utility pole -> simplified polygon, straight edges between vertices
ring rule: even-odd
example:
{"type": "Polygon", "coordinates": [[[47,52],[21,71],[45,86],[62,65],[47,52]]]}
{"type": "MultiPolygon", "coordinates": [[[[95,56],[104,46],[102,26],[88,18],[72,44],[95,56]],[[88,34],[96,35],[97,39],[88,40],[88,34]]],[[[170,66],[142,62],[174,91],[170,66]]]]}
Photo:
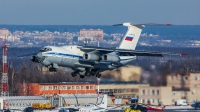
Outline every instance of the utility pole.
{"type": "Polygon", "coordinates": [[[101,103],[99,101],[100,96],[99,91],[100,80],[101,79],[97,77],[98,85],[98,90],[97,88],[98,94],[97,104],[101,103]]]}
{"type": "Polygon", "coordinates": [[[101,35],[97,35],[96,38],[97,36],[98,46],[99,48],[99,42],[101,38],[101,35]]]}
{"type": "MultiPolygon", "coordinates": [[[[99,104],[99,96],[100,98],[99,90],[100,80],[101,79],[97,77],[98,87],[98,95],[97,104],[99,104]]],[[[102,35],[97,35],[96,38],[97,36],[98,46],[99,48],[99,43],[101,36],[102,35]]]]}

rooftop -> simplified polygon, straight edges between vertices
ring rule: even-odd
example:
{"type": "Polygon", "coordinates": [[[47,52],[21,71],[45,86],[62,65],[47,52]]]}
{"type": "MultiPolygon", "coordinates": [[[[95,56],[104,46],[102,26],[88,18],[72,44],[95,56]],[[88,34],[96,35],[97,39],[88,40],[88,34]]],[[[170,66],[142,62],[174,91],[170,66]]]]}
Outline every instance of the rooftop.
{"type": "Polygon", "coordinates": [[[135,81],[100,81],[100,84],[144,84],[146,83],[142,83],[135,81]]]}
{"type": "Polygon", "coordinates": [[[58,84],[94,84],[96,83],[88,82],[60,82],[56,83],[40,83],[38,84],[45,85],[58,84]]]}

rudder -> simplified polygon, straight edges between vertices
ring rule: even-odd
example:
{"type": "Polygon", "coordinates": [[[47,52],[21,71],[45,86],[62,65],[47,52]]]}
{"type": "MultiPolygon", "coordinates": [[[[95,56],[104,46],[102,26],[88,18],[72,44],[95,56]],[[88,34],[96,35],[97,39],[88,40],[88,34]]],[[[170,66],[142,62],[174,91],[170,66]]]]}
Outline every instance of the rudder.
{"type": "Polygon", "coordinates": [[[104,108],[106,109],[107,107],[107,95],[105,93],[104,95],[100,105],[99,106],[99,107],[104,108]]]}
{"type": "Polygon", "coordinates": [[[120,44],[118,48],[121,49],[135,50],[137,44],[142,30],[141,27],[132,25],[133,24],[127,23],[123,23],[123,26],[127,26],[128,28],[128,29],[120,44]]]}

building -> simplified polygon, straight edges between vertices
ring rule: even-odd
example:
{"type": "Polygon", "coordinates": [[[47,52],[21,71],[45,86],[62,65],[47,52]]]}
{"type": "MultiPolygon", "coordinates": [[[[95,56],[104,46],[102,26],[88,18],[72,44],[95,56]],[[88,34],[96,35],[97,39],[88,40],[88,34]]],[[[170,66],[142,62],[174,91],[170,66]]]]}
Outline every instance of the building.
{"type": "MultiPolygon", "coordinates": [[[[139,102],[142,103],[147,103],[147,101],[149,101],[153,104],[157,105],[159,102],[163,102],[166,105],[174,105],[177,100],[181,99],[185,99],[190,103],[191,103],[195,100],[200,100],[200,73],[189,73],[191,74],[184,75],[174,74],[170,74],[166,76],[167,81],[167,85],[165,86],[161,86],[157,87],[148,85],[150,84],[145,84],[134,82],[108,81],[104,82],[100,82],[100,93],[105,93],[114,97],[111,97],[112,101],[116,104],[125,104],[133,97],[139,97],[139,102]]],[[[22,90],[20,90],[20,95],[30,95],[37,96],[41,95],[46,97],[53,96],[59,94],[96,94],[98,90],[95,83],[83,82],[74,83],[70,82],[65,82],[67,83],[34,83],[23,85],[22,86],[22,90]]]]}
{"type": "Polygon", "coordinates": [[[172,87],[172,102],[174,102],[178,100],[179,99],[185,99],[190,103],[191,103],[195,100],[200,100],[200,73],[192,73],[185,75],[175,74],[171,74],[167,75],[167,87],[172,87]]]}
{"type": "Polygon", "coordinates": [[[41,96],[8,96],[6,97],[0,97],[0,110],[9,108],[10,109],[23,109],[27,107],[29,107],[34,103],[42,103],[47,104],[45,103],[50,103],[50,100],[41,96]]]}
{"type": "Polygon", "coordinates": [[[1,28],[3,29],[0,29],[0,36],[8,36],[9,34],[9,30],[5,28],[1,28]]]}
{"type": "Polygon", "coordinates": [[[13,41],[18,40],[20,39],[16,36],[9,34],[9,30],[5,28],[1,28],[3,29],[0,29],[0,37],[2,40],[6,39],[8,41],[15,42],[13,41]]]}
{"type": "Polygon", "coordinates": [[[141,86],[139,89],[139,99],[140,101],[138,102],[142,103],[146,103],[146,105],[149,100],[152,103],[150,104],[158,105],[159,102],[163,102],[165,106],[166,105],[172,105],[172,99],[171,101],[172,97],[172,88],[170,87],[165,87],[161,86],[157,87],[151,86],[141,86]]]}
{"type": "Polygon", "coordinates": [[[112,82],[101,82],[100,85],[100,92],[103,93],[113,94],[116,98],[127,98],[138,97],[139,89],[142,86],[149,87],[149,84],[142,84],[135,82],[116,82],[110,81],[112,82]]]}
{"type": "Polygon", "coordinates": [[[170,87],[162,87],[164,86],[157,87],[151,86],[148,84],[143,84],[135,82],[101,82],[100,87],[100,92],[102,93],[106,93],[111,94],[115,96],[115,104],[126,104],[130,99],[134,97],[138,97],[140,103],[147,103],[148,100],[153,104],[157,105],[160,102],[164,102],[165,105],[172,105],[172,88],[170,87]]]}
{"type": "Polygon", "coordinates": [[[33,83],[25,84],[21,85],[20,96],[30,96],[28,95],[35,96],[41,96],[48,97],[59,94],[92,94],[96,93],[96,85],[94,83],[84,82],[75,83],[73,82],[66,82],[62,83],[33,83]]]}
{"type": "Polygon", "coordinates": [[[100,93],[107,93],[107,94],[115,96],[113,100],[113,103],[115,99],[115,104],[126,104],[128,101],[129,100],[133,97],[139,97],[139,89],[144,86],[145,87],[149,87],[149,84],[142,84],[135,82],[120,82],[114,81],[116,82],[110,81],[112,82],[108,81],[110,82],[101,82],[100,85],[100,93]]]}
{"type": "Polygon", "coordinates": [[[103,30],[99,29],[96,30],[92,29],[86,30],[88,29],[82,29],[81,31],[80,29],[80,34],[78,38],[78,41],[84,41],[85,39],[89,40],[94,41],[98,40],[99,37],[99,40],[103,40],[103,30]]]}
{"type": "MultiPolygon", "coordinates": [[[[57,94],[59,95],[50,97],[50,100],[52,104],[50,105],[58,105],[60,107],[70,105],[77,105],[77,104],[82,106],[88,104],[96,104],[97,102],[97,97],[98,95],[96,94],[57,94]]],[[[107,104],[109,105],[113,105],[113,102],[110,96],[108,96],[107,99],[107,104]]],[[[99,98],[98,102],[101,102],[103,98],[104,95],[100,94],[102,95],[99,95],[99,98]]]]}

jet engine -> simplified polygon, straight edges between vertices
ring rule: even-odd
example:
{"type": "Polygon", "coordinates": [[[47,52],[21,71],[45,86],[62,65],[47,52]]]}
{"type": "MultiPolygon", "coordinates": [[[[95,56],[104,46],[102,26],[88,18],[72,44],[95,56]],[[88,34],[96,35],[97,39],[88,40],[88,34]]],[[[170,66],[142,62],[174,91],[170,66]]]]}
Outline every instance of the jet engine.
{"type": "Polygon", "coordinates": [[[119,62],[120,60],[120,58],[118,56],[114,55],[103,55],[102,58],[102,60],[110,62],[119,62]]]}
{"type": "Polygon", "coordinates": [[[40,57],[37,55],[33,55],[31,58],[32,62],[35,62],[40,63],[44,61],[45,57],[43,56],[44,57],[40,57]]]}
{"type": "Polygon", "coordinates": [[[39,62],[38,57],[35,55],[34,54],[31,58],[32,62],[39,62]]]}
{"type": "Polygon", "coordinates": [[[83,56],[84,61],[85,60],[94,61],[98,61],[100,58],[97,54],[89,53],[85,53],[83,56]]]}

